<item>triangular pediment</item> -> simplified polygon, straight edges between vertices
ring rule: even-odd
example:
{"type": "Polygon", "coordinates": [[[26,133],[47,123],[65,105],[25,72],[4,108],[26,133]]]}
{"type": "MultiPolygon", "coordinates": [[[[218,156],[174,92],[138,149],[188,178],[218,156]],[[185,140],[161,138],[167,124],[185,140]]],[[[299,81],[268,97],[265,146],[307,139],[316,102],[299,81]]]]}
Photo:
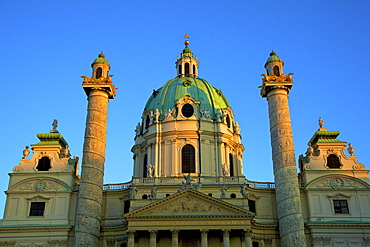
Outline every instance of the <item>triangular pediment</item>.
{"type": "Polygon", "coordinates": [[[204,194],[195,190],[187,189],[172,195],[161,200],[150,204],[125,214],[125,217],[146,216],[164,216],[169,215],[174,216],[178,215],[179,216],[185,215],[190,216],[203,216],[210,215],[214,216],[218,215],[233,216],[254,216],[254,213],[221,200],[204,194]]]}

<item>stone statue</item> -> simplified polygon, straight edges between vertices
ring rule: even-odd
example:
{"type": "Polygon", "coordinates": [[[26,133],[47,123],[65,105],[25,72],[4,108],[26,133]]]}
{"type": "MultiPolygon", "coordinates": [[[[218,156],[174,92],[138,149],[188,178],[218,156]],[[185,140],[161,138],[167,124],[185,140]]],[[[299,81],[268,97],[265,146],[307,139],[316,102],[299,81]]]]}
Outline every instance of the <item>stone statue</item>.
{"type": "Polygon", "coordinates": [[[242,194],[243,198],[248,198],[248,195],[246,191],[246,184],[243,184],[239,186],[241,187],[240,192],[242,194]]]}
{"type": "Polygon", "coordinates": [[[58,120],[56,119],[55,118],[52,124],[53,128],[51,132],[59,132],[57,130],[58,124],[58,120]]]}
{"type": "Polygon", "coordinates": [[[208,109],[202,109],[201,112],[201,119],[206,120],[207,120],[211,119],[210,112],[208,109]]]}
{"type": "Polygon", "coordinates": [[[230,176],[229,169],[229,165],[227,164],[222,164],[222,170],[223,176],[230,176]]]}
{"type": "Polygon", "coordinates": [[[353,148],[351,143],[348,144],[349,146],[347,150],[351,157],[354,153],[354,148],[353,148]]]}
{"type": "Polygon", "coordinates": [[[175,108],[171,109],[168,109],[165,114],[165,118],[168,119],[172,117],[174,117],[175,109],[175,108]]]}
{"type": "Polygon", "coordinates": [[[220,190],[221,192],[221,198],[226,198],[226,194],[227,188],[225,185],[223,185],[220,190]]]}
{"type": "Polygon", "coordinates": [[[185,181],[185,187],[186,189],[191,188],[192,188],[191,183],[192,179],[189,173],[188,175],[184,175],[185,181]]]}
{"type": "Polygon", "coordinates": [[[138,136],[141,132],[141,125],[142,124],[138,123],[135,129],[136,136],[137,134],[138,136]]]}
{"type": "Polygon", "coordinates": [[[220,112],[217,112],[215,113],[216,117],[216,122],[220,122],[221,114],[220,112]]]}
{"type": "Polygon", "coordinates": [[[131,186],[130,187],[130,199],[135,199],[137,192],[137,190],[135,186],[133,185],[131,186]]]}
{"type": "Polygon", "coordinates": [[[202,186],[202,182],[201,184],[200,180],[195,188],[196,191],[199,191],[202,186]]]}
{"type": "Polygon", "coordinates": [[[150,164],[148,165],[147,166],[147,174],[149,178],[150,176],[150,178],[154,176],[154,172],[155,168],[154,165],[150,164]]]}
{"type": "Polygon", "coordinates": [[[159,109],[156,109],[155,116],[155,123],[158,123],[159,122],[159,118],[160,114],[159,109]]]}
{"type": "Polygon", "coordinates": [[[324,122],[322,118],[323,117],[319,117],[318,124],[319,122],[319,127],[322,128],[323,128],[324,124],[324,122]]]}
{"type": "Polygon", "coordinates": [[[241,130],[239,125],[238,122],[235,122],[235,131],[237,134],[241,134],[240,133],[241,130]]]}
{"type": "Polygon", "coordinates": [[[151,199],[156,199],[157,195],[157,192],[158,188],[154,186],[153,188],[152,186],[151,193],[151,199]]]}

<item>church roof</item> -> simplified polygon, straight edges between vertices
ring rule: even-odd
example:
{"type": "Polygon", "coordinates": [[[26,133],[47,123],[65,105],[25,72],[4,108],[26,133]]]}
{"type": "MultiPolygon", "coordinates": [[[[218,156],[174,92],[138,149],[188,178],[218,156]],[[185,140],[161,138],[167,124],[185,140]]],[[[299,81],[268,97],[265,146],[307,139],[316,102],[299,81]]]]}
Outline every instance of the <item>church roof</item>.
{"type": "Polygon", "coordinates": [[[342,142],[336,138],[340,133],[340,131],[316,131],[312,138],[310,139],[309,143],[313,144],[312,145],[316,143],[327,143],[342,142]]]}
{"type": "Polygon", "coordinates": [[[37,134],[37,136],[39,139],[41,141],[33,145],[60,145],[63,147],[67,146],[68,144],[61,134],[59,133],[46,133],[42,134],[37,134]]]}
{"type": "Polygon", "coordinates": [[[185,96],[190,96],[196,100],[200,101],[200,105],[199,110],[209,110],[212,119],[216,119],[215,113],[220,111],[218,109],[227,109],[230,105],[226,98],[221,91],[212,86],[209,82],[204,79],[199,78],[187,77],[183,77],[181,78],[175,78],[170,80],[165,83],[163,87],[159,88],[158,90],[154,90],[147,103],[144,110],[154,110],[158,109],[161,113],[161,117],[164,118],[164,112],[169,109],[173,109],[175,106],[175,102],[185,96]]]}

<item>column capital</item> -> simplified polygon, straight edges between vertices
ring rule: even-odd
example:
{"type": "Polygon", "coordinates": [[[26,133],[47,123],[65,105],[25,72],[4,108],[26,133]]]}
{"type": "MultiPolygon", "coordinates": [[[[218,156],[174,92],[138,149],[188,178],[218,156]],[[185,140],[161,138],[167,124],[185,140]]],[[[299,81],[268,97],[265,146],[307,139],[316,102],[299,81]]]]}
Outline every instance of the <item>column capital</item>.
{"type": "Polygon", "coordinates": [[[250,229],[244,229],[244,236],[246,237],[250,237],[252,234],[252,230],[250,229]]]}
{"type": "Polygon", "coordinates": [[[228,236],[231,230],[229,229],[222,229],[223,234],[224,236],[227,235],[228,236]]]}
{"type": "Polygon", "coordinates": [[[135,235],[136,231],[134,230],[128,230],[127,233],[128,237],[129,236],[135,235]]]}
{"type": "Polygon", "coordinates": [[[209,230],[210,229],[202,229],[200,230],[201,234],[208,234],[209,230]]]}

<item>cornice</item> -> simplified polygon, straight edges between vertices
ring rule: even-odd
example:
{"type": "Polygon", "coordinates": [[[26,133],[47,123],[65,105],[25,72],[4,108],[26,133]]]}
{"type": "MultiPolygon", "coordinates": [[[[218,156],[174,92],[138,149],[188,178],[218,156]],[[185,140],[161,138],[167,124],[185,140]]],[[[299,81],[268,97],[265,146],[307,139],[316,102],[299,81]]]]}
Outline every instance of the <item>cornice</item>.
{"type": "Polygon", "coordinates": [[[155,219],[197,219],[202,218],[207,219],[205,218],[222,219],[231,219],[229,218],[238,219],[253,219],[255,215],[242,215],[244,214],[238,215],[202,215],[198,214],[200,215],[139,215],[127,216],[124,218],[131,220],[135,220],[150,219],[154,220],[155,219]]]}
{"type": "Polygon", "coordinates": [[[71,225],[66,225],[54,226],[50,225],[42,226],[33,225],[29,225],[27,226],[0,226],[0,232],[18,232],[16,233],[23,232],[39,232],[46,231],[50,232],[63,231],[69,231],[73,228],[72,227],[71,225]]]}
{"type": "Polygon", "coordinates": [[[316,222],[308,222],[310,223],[306,223],[306,226],[310,228],[351,228],[366,228],[370,229],[370,222],[324,222],[320,223],[316,222]]]}

